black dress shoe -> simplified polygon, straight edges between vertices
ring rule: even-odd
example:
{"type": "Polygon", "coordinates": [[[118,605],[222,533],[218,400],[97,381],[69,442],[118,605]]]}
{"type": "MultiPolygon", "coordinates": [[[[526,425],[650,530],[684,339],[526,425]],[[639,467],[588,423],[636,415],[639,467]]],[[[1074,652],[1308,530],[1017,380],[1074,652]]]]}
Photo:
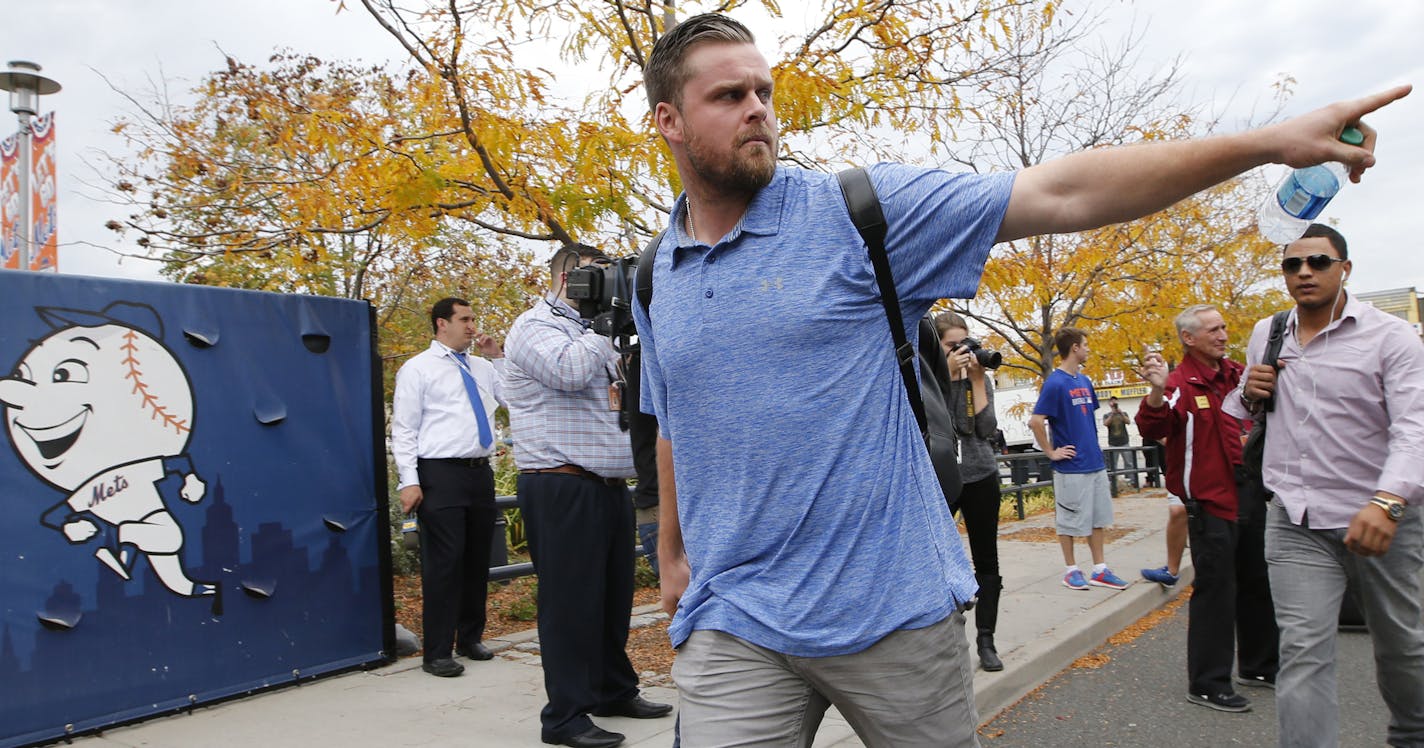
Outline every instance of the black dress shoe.
{"type": "Polygon", "coordinates": [[[493,652],[480,642],[476,642],[470,645],[462,644],[456,648],[456,653],[472,660],[481,661],[486,661],[491,660],[494,656],[493,652]]]}
{"type": "Polygon", "coordinates": [[[573,748],[612,748],[624,742],[625,738],[623,734],[607,731],[595,726],[580,734],[559,740],[542,739],[545,743],[569,746],[573,748]]]}
{"type": "Polygon", "coordinates": [[[1002,671],[1004,667],[1003,663],[997,653],[992,634],[979,634],[977,638],[977,649],[982,669],[988,672],[995,672],[1002,671]]]}
{"type": "Polygon", "coordinates": [[[639,719],[659,718],[667,715],[673,711],[673,705],[654,703],[639,696],[632,699],[613,702],[602,706],[592,712],[594,716],[607,717],[625,717],[639,719]]]}
{"type": "Polygon", "coordinates": [[[427,673],[440,677],[453,677],[461,675],[464,671],[464,666],[456,662],[450,658],[444,658],[437,660],[423,663],[422,668],[427,673]]]}

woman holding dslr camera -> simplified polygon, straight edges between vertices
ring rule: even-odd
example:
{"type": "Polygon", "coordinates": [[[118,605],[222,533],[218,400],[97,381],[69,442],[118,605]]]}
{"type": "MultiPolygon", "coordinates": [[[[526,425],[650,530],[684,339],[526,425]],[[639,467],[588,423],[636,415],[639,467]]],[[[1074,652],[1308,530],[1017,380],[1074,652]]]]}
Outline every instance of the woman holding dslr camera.
{"type": "Polygon", "coordinates": [[[999,507],[1001,498],[999,469],[994,444],[998,426],[993,401],[993,385],[985,370],[984,361],[996,369],[998,354],[980,350],[977,342],[970,338],[966,321],[955,312],[941,312],[933,321],[951,373],[945,392],[960,443],[960,466],[963,488],[957,504],[950,509],[963,513],[976,579],[980,588],[975,614],[977,652],[984,670],[993,672],[1003,669],[994,641],[1002,579],[999,573],[997,542],[999,507]]]}

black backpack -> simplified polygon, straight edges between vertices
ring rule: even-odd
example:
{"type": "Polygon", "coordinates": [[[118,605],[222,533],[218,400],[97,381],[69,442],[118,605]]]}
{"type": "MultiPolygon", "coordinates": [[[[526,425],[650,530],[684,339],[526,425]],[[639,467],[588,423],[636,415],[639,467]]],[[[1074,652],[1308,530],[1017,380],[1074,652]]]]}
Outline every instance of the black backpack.
{"type": "MultiPolygon", "coordinates": [[[[920,319],[917,346],[907,340],[897,293],[884,243],[887,227],[880,202],[864,168],[853,168],[838,173],[837,177],[850,215],[868,250],[891,332],[906,394],[923,437],[943,493],[951,507],[956,505],[962,486],[958,463],[958,447],[950,412],[940,383],[948,383],[948,366],[929,317],[920,319]],[[921,373],[917,382],[914,367],[918,364],[921,373]]],[[[652,270],[657,247],[662,237],[661,232],[650,241],[639,260],[635,280],[635,292],[645,314],[649,314],[653,290],[652,270]]]]}
{"type": "MultiPolygon", "coordinates": [[[[1267,422],[1267,414],[1274,411],[1275,395],[1262,402],[1262,407],[1252,416],[1253,424],[1242,449],[1242,463],[1245,480],[1239,500],[1244,509],[1249,502],[1269,502],[1274,494],[1265,488],[1262,476],[1267,422]]],[[[1289,314],[1288,310],[1276,312],[1273,316],[1266,347],[1261,363],[1279,370],[1278,359],[1282,345],[1289,314]]]]}

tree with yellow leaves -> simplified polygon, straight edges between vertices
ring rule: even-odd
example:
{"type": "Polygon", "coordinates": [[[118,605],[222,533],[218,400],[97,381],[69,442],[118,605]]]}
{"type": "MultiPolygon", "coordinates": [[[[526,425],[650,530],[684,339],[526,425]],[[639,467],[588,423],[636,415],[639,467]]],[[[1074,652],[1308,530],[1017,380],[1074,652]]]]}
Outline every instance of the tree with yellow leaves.
{"type": "MultiPolygon", "coordinates": [[[[466,212],[491,232],[563,243],[576,236],[586,243],[633,253],[662,226],[678,188],[674,168],[649,122],[641,87],[642,69],[654,41],[684,12],[720,11],[781,16],[775,2],[726,2],[692,10],[672,3],[635,5],[605,0],[581,0],[559,3],[446,4],[412,11],[392,0],[360,0],[364,9],[403,46],[421,74],[443,86],[447,103],[458,113],[457,134],[477,157],[468,175],[470,191],[486,199],[466,212]],[[555,51],[587,81],[599,71],[607,77],[580,102],[561,104],[552,98],[556,75],[545,66],[520,62],[525,45],[555,51]]],[[[1008,60],[1006,10],[1023,6],[1034,23],[1051,24],[1056,3],[1042,0],[972,1],[926,0],[829,1],[816,13],[809,31],[780,40],[784,56],[773,65],[785,159],[805,164],[830,163],[837,148],[853,141],[865,157],[902,155],[903,133],[914,133],[931,150],[942,147],[961,113],[960,88],[997,71],[1008,60]]]]}
{"type": "MultiPolygon", "coordinates": [[[[381,309],[384,348],[391,354],[417,348],[425,304],[444,293],[462,293],[495,311],[481,324],[496,331],[541,283],[543,275],[529,263],[539,244],[581,241],[620,254],[636,251],[662,225],[677,188],[674,170],[646,117],[640,82],[647,49],[676,18],[673,4],[637,7],[601,0],[548,4],[446,4],[415,11],[385,0],[362,0],[365,11],[407,49],[410,67],[402,71],[319,60],[294,52],[276,53],[263,68],[232,59],[200,83],[192,106],[172,104],[161,90],[130,99],[135,112],[116,123],[138,157],[111,156],[115,192],[133,211],[109,226],[136,238],[141,251],[162,257],[168,277],[191,282],[369,298],[381,309]],[[596,80],[585,97],[554,95],[556,76],[536,46],[596,80]]],[[[1023,6],[1030,24],[1049,24],[1056,4],[1042,0],[843,3],[832,0],[807,32],[781,41],[786,54],[776,67],[786,159],[811,164],[853,138],[868,155],[893,156],[911,132],[932,150],[942,147],[961,111],[958,88],[995,73],[1010,56],[1004,9],[1023,6]]],[[[773,2],[745,9],[778,15],[773,2]]],[[[710,8],[742,11],[740,2],[710,8]]]]}
{"type": "Polygon", "coordinates": [[[138,244],[164,259],[164,275],[184,282],[370,299],[377,306],[383,348],[389,356],[414,349],[428,336],[428,309],[433,300],[453,293],[477,300],[484,328],[502,331],[525,305],[526,292],[542,284],[527,249],[493,240],[470,223],[449,218],[463,206],[447,204],[449,175],[429,166],[459,158],[438,138],[404,136],[404,132],[429,130],[432,111],[416,89],[423,79],[400,80],[379,69],[326,62],[294,53],[277,53],[263,70],[228,59],[226,68],[203,79],[193,106],[172,105],[157,92],[143,100],[129,96],[134,111],[115,125],[139,158],[110,157],[116,194],[127,198],[135,213],[109,224],[115,231],[139,233],[138,244]]]}
{"type": "MultiPolygon", "coordinates": [[[[201,82],[194,106],[173,106],[161,92],[131,101],[136,112],[117,124],[139,158],[112,157],[115,190],[134,210],[111,225],[166,261],[168,276],[188,281],[370,298],[403,297],[408,268],[440,269],[477,256],[524,260],[540,242],[594,244],[616,254],[634,251],[660,228],[677,187],[673,169],[646,118],[640,86],[644,56],[662,30],[675,21],[674,5],[633,7],[603,0],[562,3],[451,4],[410,11],[392,1],[363,0],[364,9],[408,50],[411,68],[401,73],[279,52],[264,69],[233,60],[201,82]],[[600,68],[607,77],[582,100],[554,97],[555,74],[528,51],[541,43],[584,72],[600,68]]],[[[1055,3],[1038,0],[829,3],[811,30],[782,42],[788,52],[776,69],[787,159],[809,162],[847,138],[870,142],[871,153],[892,155],[901,132],[917,133],[938,149],[961,111],[957,88],[995,71],[1009,56],[1002,10],[1023,5],[1034,24],[1050,23],[1055,3]]],[[[776,5],[764,1],[758,10],[776,16],[776,5]]],[[[739,10],[739,2],[713,8],[739,10]]]]}
{"type": "MultiPolygon", "coordinates": [[[[1218,303],[1242,346],[1250,324],[1283,299],[1265,283],[1273,277],[1275,248],[1256,234],[1251,208],[1259,202],[1250,182],[1238,179],[1187,199],[1162,212],[1134,221],[1076,234],[1033,237],[997,247],[987,265],[977,298],[947,304],[991,330],[989,343],[1008,347],[1005,366],[1032,380],[1045,377],[1055,366],[1052,336],[1062,326],[1080,327],[1091,335],[1095,376],[1126,374],[1138,365],[1144,347],[1172,351],[1178,346],[1171,320],[1180,309],[1195,303],[1218,303]]],[[[989,82],[963,129],[971,146],[953,158],[969,168],[1026,168],[1071,151],[1188,136],[1211,130],[1216,124],[1177,104],[1177,69],[1175,64],[1139,79],[1133,77],[1135,39],[1131,32],[1114,47],[1095,48],[1083,43],[1049,45],[1088,28],[1077,24],[1053,36],[1030,24],[1018,23],[1011,44],[1021,52],[1007,75],[989,82]]]]}
{"type": "MultiPolygon", "coordinates": [[[[640,74],[652,42],[682,13],[715,10],[780,17],[775,2],[728,2],[704,8],[582,0],[560,3],[445,4],[412,11],[390,0],[362,0],[362,8],[408,52],[410,68],[399,73],[281,53],[263,70],[234,61],[204,81],[191,108],[134,100],[138,114],[119,124],[140,155],[136,162],[116,158],[116,187],[136,211],[114,228],[140,234],[139,245],[164,254],[171,277],[202,282],[373,298],[383,310],[422,308],[422,295],[465,288],[461,272],[478,266],[499,307],[513,306],[542,279],[528,264],[534,247],[578,240],[618,254],[636,251],[662,224],[679,185],[667,154],[647,121],[640,74]],[[559,85],[549,54],[587,80],[602,77],[581,100],[559,85]]],[[[1186,133],[1191,119],[1160,108],[1170,86],[1116,87],[1100,99],[1056,104],[1043,77],[1059,56],[1081,41],[1084,21],[1059,15],[1057,3],[1044,0],[875,0],[855,3],[828,0],[806,30],[780,38],[774,69],[784,159],[808,165],[839,163],[849,151],[859,160],[944,158],[978,167],[1018,168],[1071,149],[1186,133]],[[1016,141],[1011,131],[1070,117],[1079,137],[1043,130],[1043,142],[1016,141]]],[[[1149,221],[1080,236],[1029,239],[1000,254],[986,273],[984,301],[998,305],[971,310],[1014,346],[1021,366],[1045,371],[1043,333],[1080,319],[1101,326],[1148,318],[1171,303],[1160,295],[1173,285],[1166,256],[1209,244],[1179,233],[1180,246],[1165,245],[1172,232],[1149,221]]],[[[1234,225],[1215,216],[1197,229],[1234,225]]],[[[1107,78],[1123,77],[1121,64],[1107,78]]]]}

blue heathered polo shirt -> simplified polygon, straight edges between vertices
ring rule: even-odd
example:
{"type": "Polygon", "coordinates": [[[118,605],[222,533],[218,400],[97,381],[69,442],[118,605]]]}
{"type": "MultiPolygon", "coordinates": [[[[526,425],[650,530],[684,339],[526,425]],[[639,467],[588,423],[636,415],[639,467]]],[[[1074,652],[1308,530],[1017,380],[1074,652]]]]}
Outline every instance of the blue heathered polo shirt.
{"type": "MultiPolygon", "coordinates": [[[[943,619],[976,592],[972,569],[932,470],[893,356],[893,344],[865,246],[850,220],[835,175],[784,167],[753,199],[742,221],[717,246],[696,245],[685,233],[685,198],[679,199],[655,259],[651,320],[634,304],[643,357],[642,410],[657,415],[663,435],[672,441],[680,520],[692,576],[669,632],[676,647],[695,629],[719,630],[782,653],[805,657],[857,653],[894,630],[926,627],[943,619]]],[[[936,299],[973,297],[1012,190],[1013,173],[981,176],[881,163],[869,169],[889,225],[886,242],[911,341],[915,324],[936,299]]]]}
{"type": "Polygon", "coordinates": [[[1095,411],[1100,407],[1095,390],[1088,377],[1082,374],[1072,375],[1056,368],[1046,378],[1032,413],[1046,416],[1051,427],[1052,441],[1055,447],[1070,445],[1075,446],[1075,456],[1071,459],[1052,462],[1054,471],[1064,473],[1091,473],[1106,469],[1104,456],[1097,439],[1097,420],[1095,411]]]}

